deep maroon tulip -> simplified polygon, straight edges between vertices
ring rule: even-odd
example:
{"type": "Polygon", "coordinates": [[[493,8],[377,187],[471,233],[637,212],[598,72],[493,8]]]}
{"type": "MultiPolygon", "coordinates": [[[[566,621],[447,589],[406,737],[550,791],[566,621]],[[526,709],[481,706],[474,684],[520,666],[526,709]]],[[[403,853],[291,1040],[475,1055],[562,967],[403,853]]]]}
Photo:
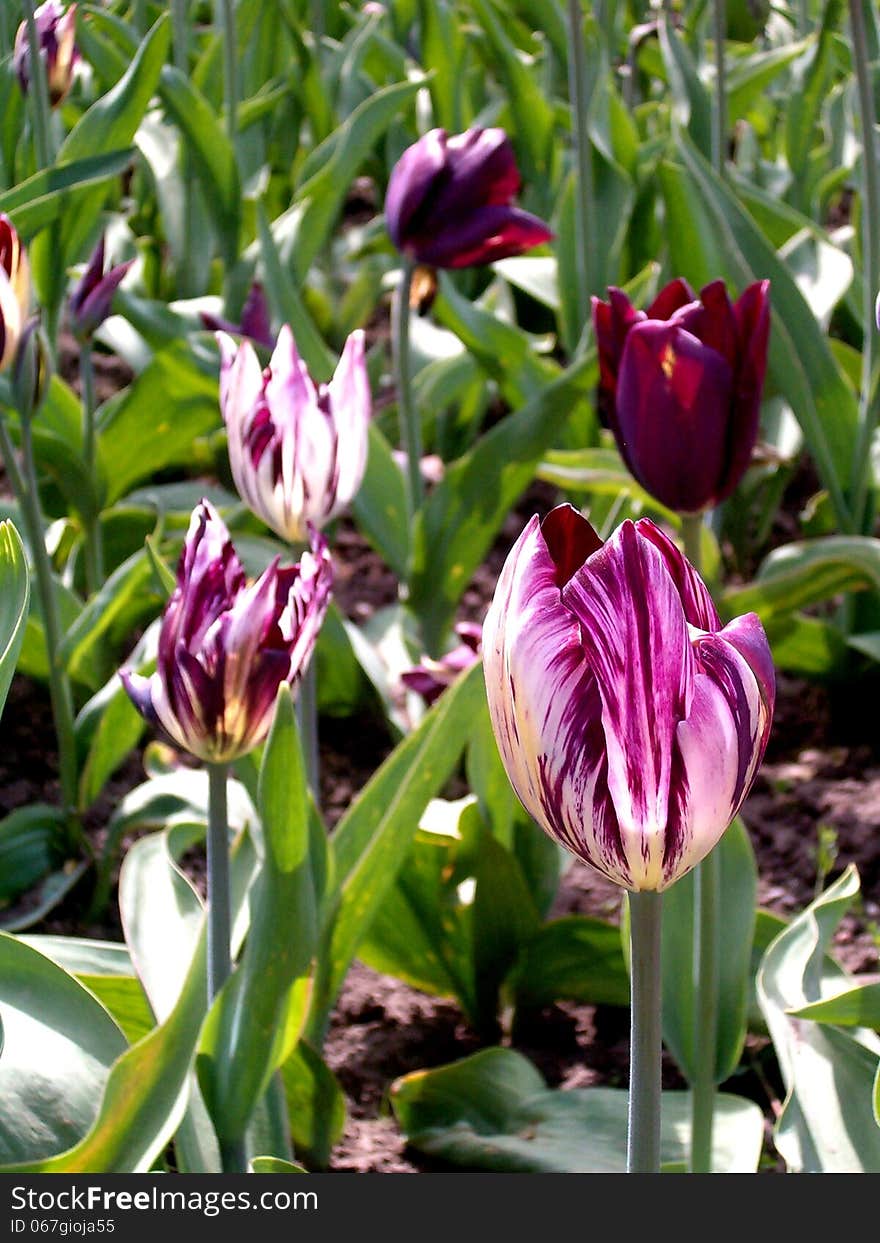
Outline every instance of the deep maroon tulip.
{"type": "Polygon", "coordinates": [[[396,248],[417,262],[439,268],[459,268],[481,265],[525,251],[552,238],[552,231],[538,218],[512,205],[521,183],[512,147],[501,128],[475,128],[449,138],[443,129],[433,129],[405,151],[391,173],[385,203],[386,226],[396,248]]]}
{"type": "Polygon", "coordinates": [[[89,261],[87,268],[71,294],[69,301],[70,320],[73,333],[81,341],[89,340],[110,314],[113,297],[117,288],[134,262],[130,260],[112,267],[105,273],[104,269],[105,255],[105,242],[103,234],[89,261]]]}
{"type": "Polygon", "coordinates": [[[748,467],[758,432],[761,397],[766,368],[770,322],[769,281],[753,282],[732,305],[722,280],[711,282],[697,298],[684,280],[674,280],[663,289],[646,313],[635,309],[620,289],[609,289],[609,302],[592,298],[593,318],[599,354],[601,404],[626,464],[639,483],[665,506],[682,513],[696,513],[716,505],[732,493],[748,467]]]}
{"type": "Polygon", "coordinates": [[[177,574],[177,583],[161,622],[156,672],[149,679],[124,668],[119,676],[139,712],[177,746],[208,762],[225,763],[245,754],[264,739],[271,725],[277,691],[281,682],[296,683],[309,661],[328,605],[332,578],[332,565],[326,542],[320,532],[310,531],[311,550],[303,552],[298,566],[283,569],[275,559],[257,581],[249,585],[224,523],[208,501],[203,500],[193,513],[177,574]]]}
{"type": "MultiPolygon", "coordinates": [[[[76,4],[72,5],[65,12],[55,0],[48,0],[37,8],[34,15],[41,57],[45,63],[50,102],[53,107],[61,103],[70,90],[79,53],[75,43],[76,4]]],[[[23,92],[27,94],[30,82],[30,49],[26,22],[22,22],[18,28],[14,44],[13,65],[23,92]]]]}
{"type": "Polygon", "coordinates": [[[6,368],[13,360],[26,323],[31,294],[29,262],[16,229],[7,215],[0,213],[0,370],[6,368]]]}

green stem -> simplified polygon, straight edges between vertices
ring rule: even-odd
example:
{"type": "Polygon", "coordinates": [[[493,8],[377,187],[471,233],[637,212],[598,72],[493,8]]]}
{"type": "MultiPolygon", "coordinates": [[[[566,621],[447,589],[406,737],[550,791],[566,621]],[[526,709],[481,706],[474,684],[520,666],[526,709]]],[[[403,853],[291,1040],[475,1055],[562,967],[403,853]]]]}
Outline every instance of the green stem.
{"type": "MultiPolygon", "coordinates": [[[[173,64],[180,72],[187,75],[189,67],[189,45],[188,0],[172,0],[171,7],[173,64]]],[[[192,163],[186,148],[182,148],[180,156],[181,173],[183,184],[182,206],[183,216],[183,239],[190,239],[193,223],[195,190],[192,163]]],[[[192,248],[185,244],[179,259],[177,274],[177,286],[181,297],[192,297],[198,292],[194,286],[192,248]]]]}
{"type": "Polygon", "coordinates": [[[407,458],[408,499],[408,515],[410,522],[422,506],[424,494],[421,466],[422,447],[421,440],[421,427],[412,393],[410,368],[411,362],[409,344],[410,298],[414,268],[412,260],[404,258],[400,281],[393,304],[392,327],[401,447],[407,458]]]}
{"type": "Polygon", "coordinates": [[[51,140],[51,114],[46,67],[40,51],[40,43],[36,24],[34,0],[23,0],[25,18],[29,47],[29,74],[28,95],[31,101],[35,151],[38,169],[47,168],[52,161],[51,140]]]}
{"type": "Polygon", "coordinates": [[[715,104],[713,110],[713,160],[718,176],[724,180],[726,169],[727,137],[727,110],[726,87],[725,52],[726,20],[726,0],[713,0],[713,34],[716,77],[715,104]]]}
{"type": "Polygon", "coordinates": [[[661,980],[661,927],[662,899],[659,893],[646,891],[629,893],[631,965],[631,1029],[627,1167],[629,1173],[659,1173],[660,1159],[661,1064],[662,1042],[661,980]]]}
{"type": "Polygon", "coordinates": [[[316,806],[320,806],[318,721],[317,706],[317,658],[314,652],[301,677],[296,703],[296,712],[306,770],[307,781],[312,793],[316,806]]]}
{"type": "MultiPolygon", "coordinates": [[[[716,1079],[716,1066],[720,977],[720,856],[714,850],[695,868],[693,967],[696,990],[696,1004],[694,1042],[694,1070],[692,1082],[692,1115],[691,1170],[695,1172],[712,1172],[712,1140],[716,1079]]],[[[701,533],[703,524],[701,515],[683,515],[682,534],[686,556],[697,572],[701,571],[701,533]]]]}
{"type": "Polygon", "coordinates": [[[224,100],[227,136],[234,151],[237,135],[238,79],[236,24],[234,0],[220,0],[224,50],[224,100]]]}
{"type": "Polygon", "coordinates": [[[69,682],[59,656],[61,641],[61,628],[51,567],[45,543],[45,529],[40,509],[29,418],[21,418],[22,470],[18,467],[12,442],[4,421],[0,418],[0,444],[7,472],[18,502],[28,537],[40,601],[46,643],[50,696],[59,754],[59,775],[63,810],[70,820],[76,807],[78,780],[75,740],[73,699],[69,682]]]}
{"type": "Polygon", "coordinates": [[[589,91],[581,0],[569,0],[568,9],[569,33],[569,88],[571,104],[571,123],[574,140],[575,168],[577,181],[575,234],[578,271],[578,315],[580,323],[586,323],[589,312],[590,279],[599,275],[591,271],[591,212],[594,199],[592,153],[588,124],[589,91]]]}
{"type": "Polygon", "coordinates": [[[219,1146],[220,1150],[222,1173],[246,1173],[248,1160],[246,1147],[244,1141],[238,1140],[234,1141],[220,1141],[219,1146]]]}
{"type": "Polygon", "coordinates": [[[863,189],[862,224],[864,342],[863,346],[859,429],[853,466],[854,496],[853,510],[854,526],[857,532],[866,530],[870,519],[868,508],[869,479],[872,468],[871,446],[877,423],[877,406],[874,390],[876,355],[876,326],[874,322],[874,300],[880,290],[880,166],[877,149],[876,124],[870,67],[868,62],[867,39],[862,0],[850,0],[851,40],[858,92],[862,147],[863,189]]]}
{"type": "Polygon", "coordinates": [[[229,852],[227,802],[227,765],[220,763],[207,765],[209,784],[207,845],[208,986],[209,1005],[220,991],[231,973],[231,930],[229,852]]]}
{"type": "Polygon", "coordinates": [[[91,342],[84,342],[81,347],[80,364],[83,416],[83,457],[88,477],[91,482],[95,503],[85,521],[85,570],[87,591],[90,597],[104,584],[103,540],[100,519],[99,489],[97,475],[94,368],[91,342]]]}

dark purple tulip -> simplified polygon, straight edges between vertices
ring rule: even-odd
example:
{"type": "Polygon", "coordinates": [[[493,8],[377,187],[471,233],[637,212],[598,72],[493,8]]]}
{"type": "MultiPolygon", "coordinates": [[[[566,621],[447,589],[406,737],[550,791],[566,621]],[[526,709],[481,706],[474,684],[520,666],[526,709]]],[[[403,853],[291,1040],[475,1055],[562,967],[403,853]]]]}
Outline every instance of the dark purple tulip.
{"type": "MultiPolygon", "coordinates": [[[[45,63],[50,102],[53,107],[61,103],[70,90],[79,53],[75,43],[76,4],[72,4],[65,13],[56,0],[48,0],[37,8],[34,15],[41,57],[45,63]]],[[[18,26],[14,45],[13,64],[23,93],[27,94],[30,82],[30,52],[26,21],[18,26]]]]}
{"type": "Polygon", "coordinates": [[[609,302],[591,299],[600,366],[600,403],[627,466],[639,483],[665,506],[682,513],[697,513],[730,497],[748,467],[758,433],[761,397],[766,369],[770,322],[769,281],[754,282],[733,305],[721,280],[708,284],[697,298],[684,280],[668,283],[646,312],[635,310],[622,290],[609,288],[609,302]]]}
{"type": "Polygon", "coordinates": [[[27,253],[13,224],[6,214],[0,212],[0,370],[4,369],[13,361],[27,320],[31,294],[30,271],[27,253]]]}
{"type": "Polygon", "coordinates": [[[512,146],[501,128],[475,128],[449,138],[443,129],[433,129],[405,151],[391,173],[385,203],[386,224],[393,243],[403,254],[420,263],[441,268],[459,268],[480,265],[521,253],[554,237],[545,222],[511,204],[521,185],[512,146]]]}
{"type": "Polygon", "coordinates": [[[299,565],[282,569],[277,558],[255,582],[249,585],[224,523],[209,502],[203,500],[193,513],[177,573],[177,584],[165,610],[161,624],[156,673],[147,678],[123,668],[119,674],[131,699],[142,715],[176,746],[208,762],[228,762],[250,751],[265,738],[271,724],[277,691],[282,681],[294,685],[311,657],[328,604],[332,580],[332,565],[326,541],[314,528],[310,532],[311,550],[303,552],[299,565]]]}
{"type": "Polygon", "coordinates": [[[88,266],[70,296],[69,307],[72,331],[79,341],[88,340],[109,316],[115,291],[132,265],[134,259],[115,266],[104,272],[105,252],[105,243],[103,235],[90,258],[88,266]]]}
{"type": "Polygon", "coordinates": [[[254,280],[251,286],[242,308],[240,323],[236,324],[207,312],[201,312],[200,316],[203,326],[212,331],[218,331],[237,336],[247,337],[256,344],[271,350],[275,344],[268,308],[262,284],[254,280]]]}

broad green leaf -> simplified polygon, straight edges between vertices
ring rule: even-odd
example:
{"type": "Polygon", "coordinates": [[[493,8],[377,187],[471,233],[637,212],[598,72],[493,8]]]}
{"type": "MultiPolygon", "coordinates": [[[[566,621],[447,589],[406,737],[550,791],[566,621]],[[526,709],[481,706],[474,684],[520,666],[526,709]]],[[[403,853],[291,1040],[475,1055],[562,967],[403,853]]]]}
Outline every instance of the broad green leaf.
{"type": "MultiPolygon", "coordinates": [[[[256,1174],[303,1174],[308,1172],[305,1168],[297,1164],[272,1156],[258,1156],[250,1160],[250,1172],[256,1174]]],[[[314,1206],[318,1204],[316,1198],[314,1206]]]]}
{"type": "Polygon", "coordinates": [[[727,109],[731,121],[745,118],[753,106],[761,100],[766,90],[783,71],[809,47],[809,40],[801,40],[747,55],[729,68],[727,76],[727,109]]]}
{"type": "Polygon", "coordinates": [[[63,862],[65,840],[64,817],[58,808],[36,802],[15,809],[0,820],[0,901],[4,906],[33,887],[63,862]]]}
{"type": "Polygon", "coordinates": [[[466,127],[470,117],[463,114],[466,107],[465,94],[461,89],[461,75],[466,54],[467,40],[454,6],[446,0],[419,0],[419,15],[423,63],[431,66],[432,74],[429,85],[435,125],[446,128],[449,133],[461,133],[466,127]]]}
{"type": "MultiPolygon", "coordinates": [[[[726,1080],[738,1065],[745,1039],[750,982],[750,970],[757,890],[757,866],[746,828],[738,817],[725,833],[715,849],[720,870],[720,905],[717,916],[720,932],[719,987],[715,1077],[717,1084],[726,1080]]],[[[693,970],[696,878],[693,870],[670,888],[664,896],[662,931],[663,1013],[663,1040],[687,1078],[692,1081],[696,1070],[695,1042],[704,1038],[698,1027],[698,999],[693,970]]]]}
{"type": "Polygon", "coordinates": [[[372,422],[369,427],[367,465],[361,486],[352,503],[352,509],[360,529],[401,581],[406,579],[410,550],[410,527],[407,519],[406,488],[403,473],[392,455],[391,448],[376,423],[372,422]]]}
{"type": "Polygon", "coordinates": [[[130,148],[83,158],[61,166],[54,166],[36,173],[0,195],[0,211],[8,214],[23,240],[28,241],[39,231],[73,208],[76,192],[120,176],[130,167],[134,153],[130,148]]]}
{"type": "Polygon", "coordinates": [[[846,1027],[861,1026],[880,1029],[880,982],[856,983],[851,987],[835,994],[792,1010],[792,1016],[846,1027]]]}
{"type": "Polygon", "coordinates": [[[161,70],[160,87],[163,104],[186,140],[188,151],[201,183],[206,203],[218,231],[226,264],[231,266],[238,257],[239,236],[241,225],[241,192],[235,153],[212,107],[190,80],[177,68],[166,64],[161,70]]]}
{"type": "Polygon", "coordinates": [[[132,964],[128,948],[124,944],[108,941],[100,941],[66,935],[36,934],[25,934],[16,939],[29,945],[73,975],[111,976],[127,977],[132,975],[132,964]]]}
{"type": "Polygon", "coordinates": [[[304,996],[298,981],[307,974],[317,941],[317,916],[309,848],[309,817],[307,785],[290,689],[284,682],[279,689],[274,720],[263,755],[259,786],[259,809],[264,853],[258,878],[250,899],[250,925],[243,957],[212,1008],[205,1027],[197,1063],[200,1084],[221,1143],[241,1140],[273,1073],[298,1039],[307,1009],[308,990],[293,1022],[290,1015],[292,992],[304,996]]]}
{"type": "Polygon", "coordinates": [[[80,676],[96,645],[100,644],[115,621],[135,602],[146,610],[156,614],[165,600],[155,589],[151,563],[145,551],[140,549],[114,570],[101,587],[89,600],[73,624],[67,631],[59,647],[59,656],[72,677],[80,676]]]}
{"type": "MultiPolygon", "coordinates": [[[[623,1173],[626,1168],[628,1092],[607,1087],[550,1091],[536,1068],[525,1057],[510,1049],[491,1048],[436,1070],[418,1071],[394,1081],[390,1093],[392,1108],[408,1141],[422,1151],[468,1169],[513,1173],[623,1173]]],[[[755,1173],[763,1140],[763,1115],[755,1102],[721,1093],[717,1096],[713,1145],[713,1168],[720,1172],[755,1173]]],[[[661,1167],[678,1170],[688,1158],[691,1096],[684,1092],[664,1092],[661,1107],[661,1167]]]]}
{"type": "Polygon", "coordinates": [[[155,1028],[155,1019],[140,982],[134,976],[127,976],[78,973],[78,980],[95,995],[123,1032],[129,1045],[135,1044],[155,1028]]]}
{"type": "Polygon", "coordinates": [[[0,933],[0,1014],[3,1036],[0,1082],[4,1105],[0,1122],[0,1162],[39,1161],[77,1142],[92,1125],[111,1064],[125,1051],[126,1042],[121,1030],[92,994],[63,969],[17,938],[0,933]]]}
{"type": "Polygon", "coordinates": [[[24,547],[17,530],[11,521],[5,520],[0,523],[0,714],[5,703],[23,641],[29,606],[29,575],[24,547]]]}
{"type": "Polygon", "coordinates": [[[678,124],[686,128],[697,149],[709,160],[712,156],[712,105],[708,92],[701,82],[688,46],[672,25],[669,15],[665,11],[658,24],[657,32],[672,99],[673,114],[678,124]]]}
{"type": "Polygon", "coordinates": [[[419,727],[403,740],[366,785],[335,829],[332,841],[337,883],[325,903],[311,1032],[320,1036],[350,963],[397,874],[425,806],[449,776],[462,751],[479,696],[484,694],[481,666],[474,666],[446,691],[425,716],[419,727]]]}
{"type": "Polygon", "coordinates": [[[628,1006],[630,997],[629,978],[621,946],[620,929],[610,923],[589,917],[573,915],[554,920],[544,925],[533,939],[524,946],[517,963],[506,984],[518,1009],[536,1009],[564,1000],[600,1005],[628,1006]]]}
{"type": "Polygon", "coordinates": [[[491,546],[511,508],[531,480],[538,462],[563,428],[576,406],[587,398],[594,374],[595,356],[591,351],[520,410],[504,419],[480,440],[476,447],[448,469],[443,480],[433,491],[415,522],[409,604],[421,621],[427,651],[437,653],[464,589],[491,546]]]}
{"type": "Polygon", "coordinates": [[[721,608],[727,618],[754,610],[765,620],[832,598],[839,593],[867,588],[880,589],[880,540],[858,536],[827,536],[808,541],[790,542],[775,550],[763,562],[755,579],[743,587],[729,588],[721,598],[721,608]]]}
{"type": "Polygon", "coordinates": [[[333,1147],[341,1137],[345,1127],[346,1117],[345,1097],[336,1078],[324,1062],[305,1040],[300,1040],[280,1069],[286,1100],[292,1138],[295,1152],[319,1168],[326,1167],[333,1147]]]}
{"type": "Polygon", "coordinates": [[[829,75],[834,61],[834,38],[839,25],[844,0],[825,0],[820,28],[816,37],[795,67],[791,92],[786,95],[785,120],[785,146],[789,166],[799,179],[806,171],[809,154],[815,145],[815,128],[819,122],[821,109],[826,99],[829,75]]]}
{"type": "Polygon", "coordinates": [[[758,999],[772,1039],[787,1095],[775,1128],[774,1142],[791,1172],[841,1173],[880,1172],[880,1132],[873,1111],[873,1093],[880,1055],[880,1038],[863,1027],[851,1031],[795,1017],[793,1013],[838,993],[848,980],[842,971],[829,980],[824,958],[837,924],[859,891],[859,878],[852,865],[835,882],[781,932],[766,951],[757,978],[758,999]]]}

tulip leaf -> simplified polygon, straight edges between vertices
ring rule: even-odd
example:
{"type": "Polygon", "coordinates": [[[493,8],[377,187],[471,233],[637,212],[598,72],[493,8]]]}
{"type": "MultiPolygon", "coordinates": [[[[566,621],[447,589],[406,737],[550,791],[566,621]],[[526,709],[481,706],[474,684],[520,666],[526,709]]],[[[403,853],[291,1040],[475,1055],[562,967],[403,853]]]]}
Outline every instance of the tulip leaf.
{"type": "Polygon", "coordinates": [[[861,1026],[880,1029],[880,982],[857,984],[840,992],[792,1010],[792,1016],[846,1027],[861,1026]]]}
{"type": "Polygon", "coordinates": [[[753,53],[730,66],[727,77],[727,101],[728,113],[732,120],[745,118],[755,105],[760,102],[771,83],[811,45],[809,38],[764,51],[753,53]]]}
{"type": "Polygon", "coordinates": [[[317,941],[316,903],[309,851],[309,807],[306,779],[290,688],[283,682],[279,688],[273,725],[264,750],[259,779],[259,806],[263,852],[260,870],[250,897],[250,924],[242,960],[212,1007],[203,1033],[197,1063],[200,1084],[221,1144],[243,1140],[248,1123],[277,1066],[283,1062],[298,1038],[305,1019],[309,995],[307,974],[317,941]]]}
{"type": "Polygon", "coordinates": [[[393,456],[389,445],[376,423],[372,422],[369,427],[367,464],[361,485],[352,503],[352,510],[361,531],[402,582],[406,580],[410,549],[410,527],[407,518],[406,486],[402,471],[393,456]]]}
{"type": "Polygon", "coordinates": [[[532,480],[537,464],[564,427],[575,408],[588,397],[595,374],[595,356],[591,351],[518,411],[500,422],[480,440],[476,447],[450,467],[441,483],[433,491],[415,522],[409,605],[419,618],[428,652],[437,653],[463,591],[494,541],[513,504],[532,480]]]}
{"type": "MultiPolygon", "coordinates": [[[[30,890],[64,861],[64,818],[59,809],[36,802],[15,809],[0,820],[0,901],[5,905],[30,890]]],[[[4,912],[0,919],[0,926],[8,912],[4,912]]]]}
{"type": "Polygon", "coordinates": [[[712,154],[712,105],[709,94],[700,79],[692,57],[687,45],[672,25],[669,14],[664,12],[658,23],[657,34],[672,98],[673,113],[678,123],[686,128],[697,149],[709,160],[712,154]]]}
{"type": "MultiPolygon", "coordinates": [[[[628,1092],[619,1088],[595,1087],[585,1089],[549,1090],[537,1069],[522,1055],[510,1049],[490,1048],[436,1070],[414,1072],[396,1080],[390,1090],[391,1107],[409,1143],[432,1156],[469,1169],[511,1173],[624,1173],[626,1168],[628,1092]]],[[[755,1173],[763,1143],[763,1114],[754,1102],[732,1095],[718,1094],[713,1139],[713,1168],[720,1172],[755,1173]]],[[[661,1169],[680,1170],[688,1158],[690,1095],[684,1092],[663,1092],[661,1106],[661,1169]]]]}
{"type": "Polygon", "coordinates": [[[463,750],[480,696],[486,694],[480,664],[462,674],[427,713],[416,730],[403,740],[373,776],[336,827],[331,843],[335,864],[335,886],[325,900],[310,1035],[320,1040],[333,1003],[349,966],[396,877],[427,802],[447,780],[463,750]]]}
{"type": "MultiPolygon", "coordinates": [[[[740,818],[735,819],[715,848],[721,873],[720,890],[721,900],[717,917],[724,945],[719,960],[718,1026],[716,1040],[715,1079],[718,1084],[730,1076],[739,1062],[746,1034],[751,959],[757,892],[757,866],[747,831],[740,818]]],[[[698,1029],[698,995],[693,971],[696,882],[695,871],[689,872],[664,893],[662,935],[663,1038],[685,1076],[692,1081],[697,1067],[695,1043],[703,1038],[698,1029]]]]}
{"type": "Polygon", "coordinates": [[[121,1030],[92,993],[54,962],[15,937],[0,932],[0,1012],[2,1016],[3,1046],[0,1061],[0,1088],[4,1102],[0,1127],[0,1162],[39,1161],[77,1142],[91,1127],[111,1065],[125,1051],[126,1042],[121,1030]]]}
{"type": "Polygon", "coordinates": [[[77,977],[82,984],[89,989],[105,1008],[123,1032],[129,1045],[133,1045],[151,1032],[155,1026],[155,1019],[140,982],[134,976],[128,976],[78,973],[77,977]]]}
{"type": "Polygon", "coordinates": [[[254,1174],[304,1174],[308,1172],[304,1167],[274,1156],[260,1156],[252,1158],[249,1163],[250,1172],[254,1174]]]}
{"type": "Polygon", "coordinates": [[[797,1016],[803,1009],[840,994],[842,986],[854,984],[841,969],[827,964],[826,953],[837,924],[859,892],[859,877],[852,865],[837,880],[778,935],[766,951],[757,976],[757,997],[773,1042],[787,1095],[774,1132],[774,1143],[791,1172],[843,1173],[880,1172],[880,1130],[874,1117],[873,1098],[880,1054],[880,1039],[866,1028],[844,1029],[797,1016]]]}
{"type": "Polygon", "coordinates": [[[345,1095],[331,1070],[305,1040],[300,1040],[280,1069],[286,1099],[292,1139],[296,1153],[308,1160],[311,1165],[322,1168],[327,1165],[333,1147],[341,1137],[345,1127],[346,1117],[345,1095]]]}
{"type": "Polygon", "coordinates": [[[165,600],[155,589],[151,562],[145,550],[141,549],[116,568],[98,591],[89,600],[59,645],[58,654],[72,677],[81,677],[81,671],[118,617],[129,609],[133,601],[146,612],[156,614],[165,600]]]}
{"type": "Polygon", "coordinates": [[[5,520],[0,523],[0,714],[3,709],[24,638],[30,595],[28,567],[24,547],[16,528],[11,521],[5,520]]]}
{"type": "Polygon", "coordinates": [[[467,107],[465,91],[461,91],[462,71],[467,51],[467,40],[454,6],[446,0],[418,0],[421,46],[424,63],[430,65],[433,71],[429,85],[435,124],[451,133],[461,133],[472,118],[463,114],[467,107]]]}
{"type": "Polygon", "coordinates": [[[815,130],[820,118],[820,113],[827,96],[828,82],[835,58],[834,45],[840,25],[841,13],[844,7],[843,0],[825,0],[820,27],[816,39],[812,41],[795,68],[791,90],[787,93],[785,112],[785,146],[789,167],[799,180],[805,176],[810,154],[815,145],[815,130]]]}
{"type": "Polygon", "coordinates": [[[630,998],[629,978],[622,950],[619,928],[607,922],[584,916],[573,915],[548,922],[524,946],[515,967],[505,984],[519,1010],[536,1009],[564,1000],[600,1005],[628,1006],[630,998]]]}
{"type": "Polygon", "coordinates": [[[232,265],[238,257],[239,236],[241,225],[241,193],[235,152],[212,107],[184,73],[173,66],[166,65],[162,69],[159,83],[163,105],[183,135],[200,180],[205,202],[217,228],[226,265],[232,265]]]}
{"type": "Polygon", "coordinates": [[[0,195],[0,211],[9,215],[23,241],[27,241],[43,228],[71,209],[75,192],[122,175],[131,165],[134,155],[131,147],[79,159],[63,166],[54,166],[36,173],[0,195]]]}
{"type": "Polygon", "coordinates": [[[831,599],[839,593],[869,588],[880,592],[880,539],[858,536],[827,536],[808,541],[792,541],[775,550],[764,560],[754,580],[742,587],[729,588],[722,596],[720,607],[727,618],[751,611],[757,612],[763,621],[771,621],[784,614],[831,599]]]}
{"type": "Polygon", "coordinates": [[[660,173],[667,213],[669,238],[674,268],[698,287],[721,274],[734,285],[737,293],[755,279],[770,278],[772,317],[768,362],[768,378],[796,413],[821,480],[829,492],[838,523],[844,530],[852,526],[844,494],[853,464],[857,409],[855,397],[833,356],[830,346],[788,268],[741,204],[683,133],[677,135],[677,149],[684,167],[662,164],[660,173]]]}

